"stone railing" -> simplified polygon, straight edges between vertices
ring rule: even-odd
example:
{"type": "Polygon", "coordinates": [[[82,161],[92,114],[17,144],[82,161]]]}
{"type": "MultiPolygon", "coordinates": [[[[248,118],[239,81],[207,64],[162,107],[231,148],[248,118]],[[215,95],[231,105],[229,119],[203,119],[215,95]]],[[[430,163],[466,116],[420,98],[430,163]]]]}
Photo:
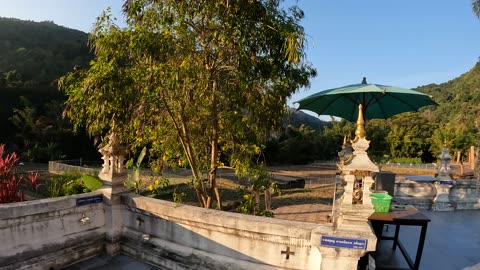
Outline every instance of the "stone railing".
{"type": "Polygon", "coordinates": [[[333,223],[313,223],[292,221],[246,215],[201,208],[185,205],[177,205],[173,203],[131,194],[123,194],[122,201],[127,206],[123,215],[123,224],[122,250],[131,256],[148,262],[161,268],[172,269],[172,265],[195,265],[195,269],[335,269],[355,269],[359,258],[367,251],[375,249],[375,239],[365,239],[367,235],[355,230],[344,234],[335,233],[333,223]],[[361,249],[336,247],[334,242],[331,247],[322,245],[324,236],[331,241],[351,241],[348,239],[364,239],[365,246],[361,249]]]}
{"type": "Polygon", "coordinates": [[[0,236],[3,242],[0,248],[0,269],[58,269],[106,252],[113,241],[108,237],[113,234],[108,230],[114,230],[119,233],[118,243],[120,252],[164,269],[205,269],[273,269],[354,269],[360,257],[368,251],[374,250],[376,241],[357,231],[339,233],[334,231],[333,223],[313,223],[292,221],[246,215],[182,205],[127,193],[121,193],[118,208],[114,205],[107,186],[98,191],[79,195],[10,204],[0,205],[0,236]],[[352,241],[350,248],[342,248],[348,241],[352,241]],[[360,247],[352,242],[363,241],[360,247]],[[334,241],[343,242],[337,245],[334,241]]]}
{"type": "MultiPolygon", "coordinates": [[[[124,166],[124,147],[118,144],[117,136],[111,134],[109,142],[101,147],[103,163],[102,171],[53,161],[49,163],[49,172],[79,171],[91,174],[98,174],[105,184],[102,188],[93,193],[5,205],[0,205],[0,239],[4,240],[0,249],[0,269],[52,269],[61,268],[104,252],[112,256],[125,253],[164,269],[216,269],[221,270],[272,269],[335,269],[339,270],[356,269],[359,259],[368,252],[375,250],[376,239],[367,223],[366,216],[361,216],[362,229],[335,228],[335,223],[309,223],[246,215],[188,206],[136,195],[127,192],[123,184],[127,176],[124,166]]],[[[359,207],[347,207],[349,211],[340,213],[344,217],[356,217],[359,207]]],[[[370,204],[365,210],[373,210],[370,204]]]]}
{"type": "Polygon", "coordinates": [[[387,163],[389,164],[384,164],[380,165],[381,172],[382,171],[390,171],[400,173],[417,173],[433,175],[437,173],[438,172],[438,168],[433,164],[411,164],[391,163],[387,163]]]}
{"type": "Polygon", "coordinates": [[[2,242],[0,246],[0,269],[10,269],[14,270],[25,269],[57,269],[100,254],[104,251],[105,226],[104,207],[100,201],[103,195],[100,191],[85,194],[55,198],[0,205],[0,238],[2,242]],[[93,197],[98,201],[91,201],[93,197]]]}
{"type": "Polygon", "coordinates": [[[480,180],[474,180],[470,179],[460,180],[438,181],[431,177],[433,179],[420,180],[415,181],[403,178],[395,180],[395,193],[394,198],[401,202],[413,205],[420,209],[430,209],[440,211],[448,211],[470,209],[480,209],[480,180]]]}
{"type": "Polygon", "coordinates": [[[62,160],[58,161],[49,161],[48,166],[48,170],[50,173],[71,172],[79,172],[91,175],[98,175],[101,169],[100,166],[97,168],[85,167],[81,166],[81,162],[80,160],[67,160],[63,161],[62,160]]]}
{"type": "Polygon", "coordinates": [[[196,269],[319,269],[321,261],[319,251],[315,244],[319,244],[320,231],[329,232],[333,231],[331,224],[318,224],[259,217],[219,211],[184,205],[177,205],[173,203],[129,194],[125,194],[122,199],[127,205],[123,218],[125,222],[122,243],[122,250],[133,257],[142,259],[160,267],[170,269],[170,265],[194,265],[196,269]]]}

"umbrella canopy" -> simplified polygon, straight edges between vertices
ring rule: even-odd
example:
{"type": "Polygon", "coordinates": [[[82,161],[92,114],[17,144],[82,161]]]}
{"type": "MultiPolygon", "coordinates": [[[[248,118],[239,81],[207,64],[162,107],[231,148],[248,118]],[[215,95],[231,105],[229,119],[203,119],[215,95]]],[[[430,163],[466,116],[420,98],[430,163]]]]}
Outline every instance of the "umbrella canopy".
{"type": "Polygon", "coordinates": [[[391,86],[375,84],[367,84],[365,77],[361,84],[355,84],[327,90],[311,95],[296,102],[300,104],[298,108],[315,112],[319,115],[330,115],[340,117],[350,121],[356,121],[358,117],[358,105],[362,104],[363,110],[363,116],[367,119],[379,118],[386,119],[397,114],[405,112],[417,111],[419,108],[430,105],[438,105],[431,97],[423,93],[414,90],[391,86]]]}

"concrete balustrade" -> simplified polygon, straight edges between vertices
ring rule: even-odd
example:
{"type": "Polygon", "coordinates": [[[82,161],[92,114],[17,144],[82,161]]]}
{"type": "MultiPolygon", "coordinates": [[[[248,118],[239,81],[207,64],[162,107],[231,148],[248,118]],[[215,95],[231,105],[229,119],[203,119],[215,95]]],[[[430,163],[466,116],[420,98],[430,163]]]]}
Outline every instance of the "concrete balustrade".
{"type": "Polygon", "coordinates": [[[102,253],[104,244],[105,228],[104,208],[102,203],[77,206],[77,200],[87,197],[102,195],[99,191],[86,194],[0,205],[0,269],[43,269],[56,268],[80,261],[102,253]]]}
{"type": "Polygon", "coordinates": [[[0,269],[57,269],[107,252],[112,242],[108,235],[119,235],[119,241],[114,241],[118,251],[143,261],[168,269],[334,269],[350,269],[367,250],[374,250],[376,239],[369,239],[364,250],[321,246],[321,237],[328,236],[358,239],[366,239],[370,236],[360,231],[350,231],[334,232],[333,223],[312,223],[291,221],[232,213],[173,203],[128,193],[120,193],[120,201],[113,211],[112,202],[106,197],[112,195],[107,187],[99,191],[85,194],[10,204],[0,206],[0,269]],[[108,222],[109,216],[118,217],[108,222]],[[111,211],[120,212],[115,214],[109,213],[111,211]]]}
{"type": "MultiPolygon", "coordinates": [[[[395,193],[394,198],[404,203],[412,205],[419,209],[441,211],[447,211],[473,209],[480,209],[480,180],[465,179],[465,180],[460,179],[447,181],[438,181],[432,177],[428,177],[433,179],[421,180],[411,180],[404,178],[396,179],[395,184],[395,193]]],[[[419,175],[417,178],[421,178],[419,175]]]]}

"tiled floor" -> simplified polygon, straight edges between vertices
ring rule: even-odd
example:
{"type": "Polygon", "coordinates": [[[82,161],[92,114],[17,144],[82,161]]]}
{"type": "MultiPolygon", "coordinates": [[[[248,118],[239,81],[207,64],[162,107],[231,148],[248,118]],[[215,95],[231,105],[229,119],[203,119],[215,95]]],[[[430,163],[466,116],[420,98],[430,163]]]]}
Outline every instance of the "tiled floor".
{"type": "MultiPolygon", "coordinates": [[[[473,270],[480,270],[480,210],[462,210],[464,211],[446,212],[423,211],[431,220],[428,227],[424,250],[420,265],[420,269],[430,270],[460,270],[464,269],[473,270]]],[[[382,241],[377,250],[377,264],[381,264],[385,266],[392,266],[404,268],[408,266],[404,260],[399,249],[392,251],[392,241],[382,241]]],[[[404,245],[413,259],[416,252],[418,238],[420,233],[420,228],[411,226],[402,226],[400,230],[400,240],[404,245]]],[[[389,233],[394,233],[394,226],[390,226],[389,233]]]]}
{"type": "MultiPolygon", "coordinates": [[[[445,212],[421,211],[431,219],[431,221],[428,226],[427,234],[422,258],[419,269],[432,270],[480,270],[480,210],[460,210],[453,212],[445,212]]],[[[284,209],[279,208],[275,210],[275,218],[314,222],[326,222],[327,218],[331,211],[331,206],[312,204],[306,204],[302,205],[289,206],[284,209]]],[[[398,248],[392,253],[392,241],[383,241],[379,244],[377,263],[386,266],[405,268],[409,268],[398,248]]],[[[402,226],[400,232],[400,240],[404,245],[413,260],[416,253],[420,231],[420,227],[414,226],[402,226]]],[[[384,235],[393,234],[395,230],[394,226],[390,225],[389,232],[384,235]]]]}

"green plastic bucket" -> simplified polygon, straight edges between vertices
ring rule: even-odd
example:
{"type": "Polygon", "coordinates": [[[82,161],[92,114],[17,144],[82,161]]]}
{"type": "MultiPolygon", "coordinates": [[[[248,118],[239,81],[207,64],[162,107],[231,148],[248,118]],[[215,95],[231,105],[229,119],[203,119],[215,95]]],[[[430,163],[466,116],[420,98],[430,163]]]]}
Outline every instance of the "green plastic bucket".
{"type": "Polygon", "coordinates": [[[386,193],[371,193],[370,196],[375,212],[390,212],[390,208],[391,204],[392,196],[386,193]]]}

